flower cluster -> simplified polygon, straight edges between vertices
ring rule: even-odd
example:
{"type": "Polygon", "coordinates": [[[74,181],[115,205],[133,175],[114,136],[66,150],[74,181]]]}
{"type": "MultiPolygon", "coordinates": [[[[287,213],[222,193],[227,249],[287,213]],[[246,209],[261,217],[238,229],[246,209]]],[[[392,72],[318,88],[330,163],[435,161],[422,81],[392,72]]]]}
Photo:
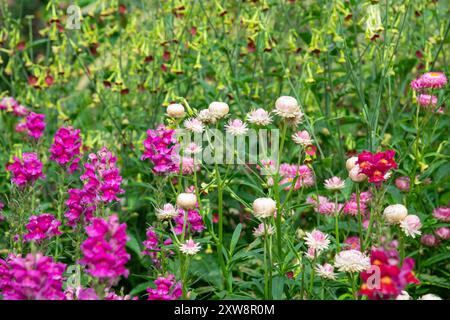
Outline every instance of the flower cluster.
{"type": "Polygon", "coordinates": [[[45,115],[43,114],[39,114],[32,112],[30,112],[27,116],[25,120],[24,126],[28,135],[33,138],[37,140],[41,138],[45,129],[46,124],[45,121],[45,115]]]}
{"type": "Polygon", "coordinates": [[[372,285],[369,282],[370,277],[373,275],[373,271],[365,272],[361,272],[361,277],[364,282],[361,287],[359,293],[366,296],[370,299],[391,299],[397,297],[408,284],[415,283],[415,284],[419,283],[413,272],[413,268],[415,263],[412,258],[406,258],[400,268],[398,265],[399,264],[398,253],[394,250],[388,251],[376,248],[371,251],[371,256],[370,258],[371,264],[378,267],[380,271],[380,281],[379,285],[372,285]]]}
{"type": "Polygon", "coordinates": [[[397,165],[394,159],[395,151],[393,150],[387,150],[387,151],[374,154],[368,151],[364,151],[358,155],[358,159],[356,163],[359,166],[360,172],[367,176],[370,183],[373,183],[378,186],[388,178],[388,171],[391,169],[396,169],[397,165]]]}
{"type": "Polygon", "coordinates": [[[24,259],[19,255],[10,255],[6,261],[0,258],[0,294],[7,300],[64,300],[65,296],[62,290],[63,280],[63,274],[66,268],[66,264],[54,262],[53,258],[45,256],[40,253],[35,254],[28,254],[24,259]]]}
{"type": "Polygon", "coordinates": [[[162,125],[161,125],[155,130],[147,130],[147,137],[143,142],[145,150],[141,158],[142,160],[149,159],[153,165],[153,171],[160,174],[169,173],[176,173],[179,169],[179,158],[177,154],[178,142],[175,136],[175,130],[169,129],[162,125]]]}
{"type": "Polygon", "coordinates": [[[0,110],[5,110],[12,113],[16,116],[18,117],[22,117],[26,116],[29,112],[29,110],[24,106],[20,104],[12,97],[4,97],[0,102],[0,110]]]}
{"type": "Polygon", "coordinates": [[[309,196],[306,201],[307,204],[312,204],[315,212],[325,215],[332,215],[340,213],[343,207],[343,205],[330,200],[327,198],[320,195],[316,197],[318,198],[309,196]]]}
{"type": "Polygon", "coordinates": [[[298,190],[302,187],[310,187],[314,185],[315,181],[314,175],[311,169],[306,165],[298,165],[284,163],[280,165],[279,173],[281,177],[280,185],[284,187],[284,190],[289,190],[293,186],[294,190],[298,190]]]}
{"type": "Polygon", "coordinates": [[[186,210],[179,209],[179,213],[177,217],[173,218],[176,224],[174,227],[174,232],[178,235],[183,234],[183,228],[185,229],[185,233],[192,232],[200,232],[204,230],[205,226],[203,220],[201,216],[197,210],[186,210]],[[185,215],[187,215],[186,220],[186,225],[184,225],[185,215]]]}
{"type": "Polygon", "coordinates": [[[126,223],[120,224],[117,215],[113,215],[104,220],[100,218],[93,218],[91,225],[86,227],[86,231],[88,238],[82,243],[81,248],[84,257],[80,260],[80,264],[86,265],[88,274],[101,279],[109,279],[113,283],[120,276],[128,277],[128,271],[125,266],[131,256],[126,252],[125,246],[127,241],[126,228],[126,223]]]}
{"type": "Polygon", "coordinates": [[[177,300],[182,294],[182,288],[180,282],[176,282],[175,277],[172,273],[166,277],[159,277],[154,281],[156,288],[147,288],[148,296],[148,300],[177,300]]]}
{"type": "Polygon", "coordinates": [[[52,214],[45,213],[38,216],[32,215],[29,220],[28,224],[25,226],[28,232],[24,236],[25,241],[40,241],[46,239],[50,239],[57,235],[60,235],[61,233],[58,228],[62,223],[56,219],[52,214]]]}
{"type": "MultiPolygon", "coordinates": [[[[146,234],[147,238],[143,243],[145,249],[144,250],[141,254],[147,255],[151,258],[153,263],[158,267],[160,265],[160,261],[158,257],[158,253],[162,250],[164,250],[165,249],[160,247],[160,239],[156,233],[154,228],[150,226],[147,230],[146,234]]],[[[169,238],[163,242],[163,245],[166,246],[172,244],[172,240],[173,239],[169,238]]],[[[171,254],[171,252],[167,252],[167,254],[171,254]]]]}
{"type": "Polygon", "coordinates": [[[21,188],[27,184],[32,184],[39,179],[45,179],[45,176],[42,171],[43,165],[39,159],[36,153],[22,153],[22,160],[15,156],[12,163],[7,164],[6,170],[12,173],[12,177],[11,182],[15,184],[21,188]]]}
{"type": "Polygon", "coordinates": [[[50,159],[54,161],[60,165],[64,167],[68,165],[67,169],[69,173],[72,173],[78,169],[78,164],[80,160],[79,156],[80,154],[80,149],[82,142],[80,134],[80,130],[69,127],[60,127],[57,131],[54,137],[54,141],[49,150],[51,154],[50,159]]]}

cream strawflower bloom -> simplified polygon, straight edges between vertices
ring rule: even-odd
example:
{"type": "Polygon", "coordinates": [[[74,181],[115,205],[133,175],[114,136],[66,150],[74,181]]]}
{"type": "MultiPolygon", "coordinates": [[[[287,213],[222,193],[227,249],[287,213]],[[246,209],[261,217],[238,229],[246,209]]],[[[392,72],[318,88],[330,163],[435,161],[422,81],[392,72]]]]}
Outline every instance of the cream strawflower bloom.
{"type": "Polygon", "coordinates": [[[178,118],[183,118],[185,115],[185,110],[183,105],[179,104],[170,104],[167,108],[166,110],[167,114],[169,117],[178,118]]]}
{"type": "Polygon", "coordinates": [[[360,169],[358,165],[355,165],[349,172],[349,176],[352,181],[357,183],[365,181],[367,178],[368,177],[364,174],[360,172],[360,169]]]}
{"type": "Polygon", "coordinates": [[[276,100],[274,113],[283,118],[295,118],[303,115],[300,109],[299,105],[297,101],[294,97],[288,96],[281,96],[276,100]]]}
{"type": "Polygon", "coordinates": [[[229,107],[227,103],[214,101],[210,104],[208,109],[213,116],[219,119],[225,117],[229,112],[229,107]]]}
{"type": "Polygon", "coordinates": [[[217,120],[217,118],[211,113],[209,109],[204,109],[200,111],[197,117],[197,119],[203,123],[207,123],[214,124],[217,120]]]}
{"type": "Polygon", "coordinates": [[[398,224],[408,215],[408,211],[406,207],[404,205],[400,204],[395,204],[389,206],[384,209],[383,215],[386,222],[390,224],[398,224]]]}
{"type": "Polygon", "coordinates": [[[261,237],[267,234],[268,235],[273,235],[275,231],[274,227],[270,225],[268,225],[264,226],[264,223],[260,223],[257,228],[254,228],[253,231],[253,235],[256,237],[261,237]]]}
{"type": "Polygon", "coordinates": [[[292,139],[294,142],[295,143],[300,145],[305,146],[312,144],[312,140],[310,134],[305,130],[301,131],[299,131],[296,133],[292,135],[292,139]]]}
{"type": "Polygon", "coordinates": [[[224,126],[226,130],[226,132],[234,136],[236,136],[245,135],[248,131],[249,130],[247,127],[246,123],[242,121],[239,119],[233,119],[235,120],[231,120],[224,126]]]}
{"type": "Polygon", "coordinates": [[[203,123],[200,120],[193,118],[189,119],[188,119],[183,122],[185,129],[190,132],[197,133],[201,133],[204,131],[204,127],[203,123]]]}
{"type": "Polygon", "coordinates": [[[273,199],[269,198],[257,198],[253,203],[253,210],[255,217],[260,218],[265,218],[273,216],[276,210],[276,203],[273,199]]]}
{"type": "Polygon", "coordinates": [[[354,156],[347,159],[346,163],[346,167],[347,171],[349,171],[353,169],[356,165],[357,160],[358,162],[358,157],[354,156]]]}
{"type": "Polygon", "coordinates": [[[304,239],[308,247],[320,252],[320,251],[327,250],[331,241],[328,239],[328,235],[316,229],[311,232],[306,232],[306,234],[303,239],[304,239]]]}
{"type": "Polygon", "coordinates": [[[426,294],[422,296],[417,300],[442,300],[442,298],[434,294],[426,294]]]}
{"type": "Polygon", "coordinates": [[[188,210],[194,209],[197,203],[197,198],[195,194],[193,193],[180,193],[177,198],[177,206],[183,209],[188,210]]]}
{"type": "Polygon", "coordinates": [[[345,250],[338,253],[335,257],[335,262],[334,264],[337,269],[342,272],[360,272],[368,270],[371,266],[369,257],[362,253],[358,250],[352,250],[345,250]]]}
{"type": "Polygon", "coordinates": [[[396,300],[411,300],[411,298],[409,294],[405,291],[401,291],[401,292],[396,298],[396,300]]]}
{"type": "Polygon", "coordinates": [[[338,177],[335,176],[329,179],[326,179],[324,185],[326,189],[331,190],[340,190],[344,188],[345,186],[345,181],[338,177]]]}
{"type": "Polygon", "coordinates": [[[197,254],[200,251],[201,247],[198,243],[194,242],[192,239],[188,239],[184,244],[180,245],[180,251],[184,254],[189,255],[193,255],[197,254]]]}
{"type": "Polygon", "coordinates": [[[317,275],[322,278],[332,280],[336,279],[336,275],[334,272],[334,267],[331,265],[327,263],[323,264],[325,265],[319,265],[321,264],[316,265],[315,270],[317,275]]]}
{"type": "Polygon", "coordinates": [[[155,213],[158,220],[169,220],[177,216],[178,216],[178,211],[176,207],[169,203],[167,203],[161,208],[156,209],[156,213],[155,213]]]}
{"type": "Polygon", "coordinates": [[[262,126],[269,125],[272,121],[270,114],[265,110],[261,108],[257,108],[259,109],[254,110],[247,114],[247,119],[249,123],[258,125],[262,126]]]}
{"type": "Polygon", "coordinates": [[[421,222],[419,217],[415,215],[408,215],[400,222],[400,226],[404,233],[408,236],[415,238],[416,235],[420,235],[421,233],[420,229],[422,226],[421,222]]]}

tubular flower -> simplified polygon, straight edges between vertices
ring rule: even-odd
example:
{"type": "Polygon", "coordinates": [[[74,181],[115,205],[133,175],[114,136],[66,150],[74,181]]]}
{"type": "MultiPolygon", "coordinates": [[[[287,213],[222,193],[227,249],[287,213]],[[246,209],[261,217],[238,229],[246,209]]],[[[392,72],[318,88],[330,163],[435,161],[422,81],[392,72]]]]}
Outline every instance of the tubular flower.
{"type": "Polygon", "coordinates": [[[42,172],[43,165],[38,158],[37,153],[22,153],[22,160],[15,156],[13,162],[6,165],[6,170],[12,173],[12,177],[11,182],[15,184],[21,188],[27,184],[32,184],[39,179],[45,179],[45,176],[42,172]]]}
{"type": "Polygon", "coordinates": [[[368,151],[364,151],[358,155],[358,160],[356,164],[359,166],[360,172],[367,176],[370,183],[373,183],[378,186],[387,179],[388,175],[388,171],[391,169],[396,169],[397,165],[394,159],[395,151],[393,150],[387,150],[387,151],[374,154],[368,151]]]}
{"type": "Polygon", "coordinates": [[[53,143],[49,150],[51,154],[50,159],[54,161],[60,165],[64,167],[68,166],[67,169],[69,173],[72,173],[78,169],[78,165],[81,145],[82,141],[80,134],[80,130],[69,127],[60,127],[57,131],[54,137],[53,143]]]}

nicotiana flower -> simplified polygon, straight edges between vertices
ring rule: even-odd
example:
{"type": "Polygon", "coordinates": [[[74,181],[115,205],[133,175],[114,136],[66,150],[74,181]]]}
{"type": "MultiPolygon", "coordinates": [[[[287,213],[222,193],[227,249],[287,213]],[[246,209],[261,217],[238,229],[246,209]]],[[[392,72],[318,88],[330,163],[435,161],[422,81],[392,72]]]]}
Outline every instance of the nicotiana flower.
{"type": "Polygon", "coordinates": [[[156,288],[147,288],[148,296],[148,300],[177,300],[182,294],[182,287],[180,282],[176,282],[174,274],[170,274],[166,277],[159,277],[154,281],[156,288]]]}
{"type": "Polygon", "coordinates": [[[299,131],[292,135],[292,139],[294,142],[295,143],[303,146],[307,146],[312,144],[312,140],[310,134],[305,130],[301,131],[299,131]]]}
{"type": "Polygon", "coordinates": [[[329,179],[326,179],[324,185],[326,189],[331,190],[340,190],[344,188],[345,186],[345,181],[338,177],[335,176],[329,179]]]}
{"type": "Polygon", "coordinates": [[[444,222],[450,222],[450,207],[448,206],[440,206],[442,207],[438,207],[433,210],[433,216],[437,219],[444,222]]]}
{"type": "Polygon", "coordinates": [[[419,217],[415,215],[408,215],[400,222],[400,226],[404,233],[408,236],[415,238],[416,235],[420,235],[421,233],[420,229],[422,226],[421,222],[419,217]]]}
{"type": "Polygon", "coordinates": [[[25,241],[33,241],[31,240],[39,241],[45,239],[50,239],[57,235],[60,235],[61,233],[58,228],[62,223],[56,219],[54,215],[46,213],[38,216],[32,215],[29,220],[28,224],[25,226],[28,232],[24,237],[25,241]]]}
{"type": "Polygon", "coordinates": [[[178,217],[178,209],[171,204],[170,203],[166,203],[162,208],[157,208],[156,211],[156,216],[158,219],[159,220],[169,220],[175,218],[177,215],[178,217]]]}
{"type": "Polygon", "coordinates": [[[180,250],[183,254],[190,255],[194,255],[198,253],[200,251],[201,247],[198,243],[194,242],[191,238],[184,243],[180,245],[180,250]]]}
{"type": "Polygon", "coordinates": [[[183,122],[185,129],[190,132],[197,133],[201,133],[204,131],[204,127],[203,123],[199,119],[193,118],[189,119],[188,119],[183,122]]]}
{"type": "Polygon", "coordinates": [[[246,123],[239,119],[233,119],[235,120],[231,120],[224,126],[226,131],[226,132],[234,136],[238,136],[245,135],[248,131],[249,130],[247,127],[246,123]]]}
{"type": "Polygon", "coordinates": [[[320,252],[328,249],[330,242],[329,238],[328,240],[328,235],[318,230],[314,230],[311,232],[306,232],[306,234],[304,238],[303,239],[305,240],[306,244],[309,248],[312,248],[317,251],[320,252]]]}
{"type": "Polygon", "coordinates": [[[15,184],[21,188],[27,184],[32,184],[39,179],[45,179],[45,176],[42,171],[43,166],[41,162],[38,158],[37,153],[22,153],[22,160],[15,156],[13,157],[14,161],[6,165],[6,170],[12,173],[12,177],[11,182],[15,184]]]}
{"type": "Polygon", "coordinates": [[[275,231],[274,227],[270,225],[268,225],[264,226],[264,223],[260,223],[257,228],[255,228],[253,229],[253,233],[254,237],[262,237],[266,235],[273,235],[275,231]]]}
{"type": "Polygon", "coordinates": [[[263,126],[269,125],[272,121],[270,114],[265,110],[261,108],[257,108],[259,109],[253,110],[247,114],[247,121],[252,124],[263,126]]]}
{"type": "Polygon", "coordinates": [[[322,265],[318,264],[316,265],[315,270],[317,275],[322,278],[332,280],[336,279],[336,275],[334,272],[334,267],[330,264],[326,263],[322,265]]]}
{"type": "Polygon", "coordinates": [[[82,141],[80,134],[80,130],[69,127],[62,127],[57,130],[54,139],[54,141],[50,148],[50,160],[52,160],[64,167],[68,165],[67,169],[69,173],[73,173],[78,167],[79,158],[82,141]]]}
{"type": "Polygon", "coordinates": [[[253,212],[256,218],[267,218],[273,216],[276,210],[276,203],[273,199],[269,198],[259,198],[253,201],[253,212]]]}
{"type": "Polygon", "coordinates": [[[62,290],[63,282],[63,275],[67,266],[62,263],[55,262],[52,257],[45,256],[39,252],[35,254],[27,254],[25,258],[20,255],[11,255],[5,260],[0,259],[0,293],[5,300],[64,300],[65,296],[62,290]]]}
{"type": "Polygon", "coordinates": [[[88,238],[81,244],[81,250],[84,257],[80,260],[80,264],[85,265],[89,274],[94,277],[102,279],[108,279],[114,284],[121,275],[127,277],[129,273],[125,266],[130,257],[125,248],[127,240],[126,227],[125,223],[119,224],[118,216],[114,214],[105,219],[97,218],[93,218],[91,224],[85,228],[88,238]]]}
{"type": "Polygon", "coordinates": [[[352,250],[345,250],[338,253],[335,257],[334,265],[339,271],[346,272],[360,272],[368,270],[370,267],[370,258],[358,250],[352,250]]]}
{"type": "Polygon", "coordinates": [[[408,211],[406,207],[404,205],[400,204],[393,204],[395,205],[390,205],[384,209],[383,214],[385,221],[390,224],[399,224],[408,215],[408,211]]]}

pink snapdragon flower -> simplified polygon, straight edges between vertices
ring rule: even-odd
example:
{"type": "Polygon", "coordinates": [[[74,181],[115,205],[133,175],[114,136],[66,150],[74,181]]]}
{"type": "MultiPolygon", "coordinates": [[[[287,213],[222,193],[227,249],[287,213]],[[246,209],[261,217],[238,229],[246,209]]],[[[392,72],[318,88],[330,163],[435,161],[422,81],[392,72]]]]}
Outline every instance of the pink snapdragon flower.
{"type": "Polygon", "coordinates": [[[39,140],[42,136],[45,129],[46,124],[45,121],[45,115],[43,114],[39,114],[32,112],[30,112],[27,116],[25,120],[25,127],[28,135],[33,138],[37,140],[39,140]]]}
{"type": "Polygon", "coordinates": [[[57,235],[60,235],[61,233],[58,229],[61,224],[61,222],[56,219],[54,215],[46,213],[39,216],[32,215],[29,220],[28,224],[25,226],[28,232],[24,237],[25,241],[40,241],[46,239],[50,239],[57,235]]]}
{"type": "Polygon", "coordinates": [[[108,279],[114,284],[120,276],[128,276],[129,272],[124,265],[129,261],[130,257],[125,248],[127,240],[126,227],[125,223],[119,224],[118,216],[114,214],[106,219],[97,218],[93,218],[91,224],[85,228],[88,238],[82,243],[81,248],[84,257],[79,262],[87,267],[87,271],[91,276],[102,279],[108,279]]]}
{"type": "MultiPolygon", "coordinates": [[[[147,255],[151,258],[153,263],[156,267],[160,267],[160,261],[158,257],[158,253],[162,250],[164,250],[164,248],[160,246],[160,239],[156,233],[154,228],[150,226],[147,230],[146,234],[147,238],[143,243],[145,249],[143,250],[142,254],[147,255]]],[[[165,246],[172,244],[172,239],[168,237],[163,243],[164,247],[165,246]]],[[[165,255],[170,255],[174,253],[172,251],[168,251],[165,255]]]]}
{"type": "MultiPolygon", "coordinates": [[[[202,232],[205,228],[203,220],[201,216],[197,210],[187,210],[187,216],[185,230],[186,233],[193,232],[191,233],[198,232],[202,232]]],[[[179,215],[173,219],[176,224],[174,228],[175,233],[178,235],[182,234],[183,230],[184,222],[184,216],[186,213],[186,211],[182,209],[179,209],[179,215]]]]}
{"type": "Polygon", "coordinates": [[[80,130],[69,127],[60,127],[57,131],[54,137],[54,141],[49,150],[51,154],[49,158],[65,168],[67,165],[67,172],[72,173],[78,169],[79,158],[82,141],[80,134],[80,130]]]}
{"type": "Polygon", "coordinates": [[[175,136],[175,130],[167,129],[164,125],[160,124],[156,130],[147,130],[147,137],[143,142],[145,150],[141,158],[141,160],[149,159],[153,165],[153,170],[155,173],[162,174],[176,173],[179,169],[179,158],[177,150],[179,146],[178,142],[175,136]]]}
{"type": "Polygon", "coordinates": [[[19,255],[11,255],[5,260],[0,259],[0,293],[5,300],[64,300],[65,296],[62,290],[63,280],[63,274],[67,266],[62,263],[54,262],[53,258],[45,256],[41,253],[36,254],[27,254],[24,259],[19,255]]]}
{"type": "Polygon", "coordinates": [[[159,277],[154,281],[156,288],[147,288],[148,296],[148,300],[177,300],[182,294],[182,287],[180,282],[176,282],[175,277],[172,273],[166,277],[159,277]]]}
{"type": "Polygon", "coordinates": [[[6,170],[12,173],[12,177],[11,182],[15,184],[21,188],[27,184],[32,184],[39,179],[45,179],[45,176],[42,172],[43,165],[38,158],[37,153],[22,153],[22,160],[15,156],[13,162],[6,165],[6,170]]]}

